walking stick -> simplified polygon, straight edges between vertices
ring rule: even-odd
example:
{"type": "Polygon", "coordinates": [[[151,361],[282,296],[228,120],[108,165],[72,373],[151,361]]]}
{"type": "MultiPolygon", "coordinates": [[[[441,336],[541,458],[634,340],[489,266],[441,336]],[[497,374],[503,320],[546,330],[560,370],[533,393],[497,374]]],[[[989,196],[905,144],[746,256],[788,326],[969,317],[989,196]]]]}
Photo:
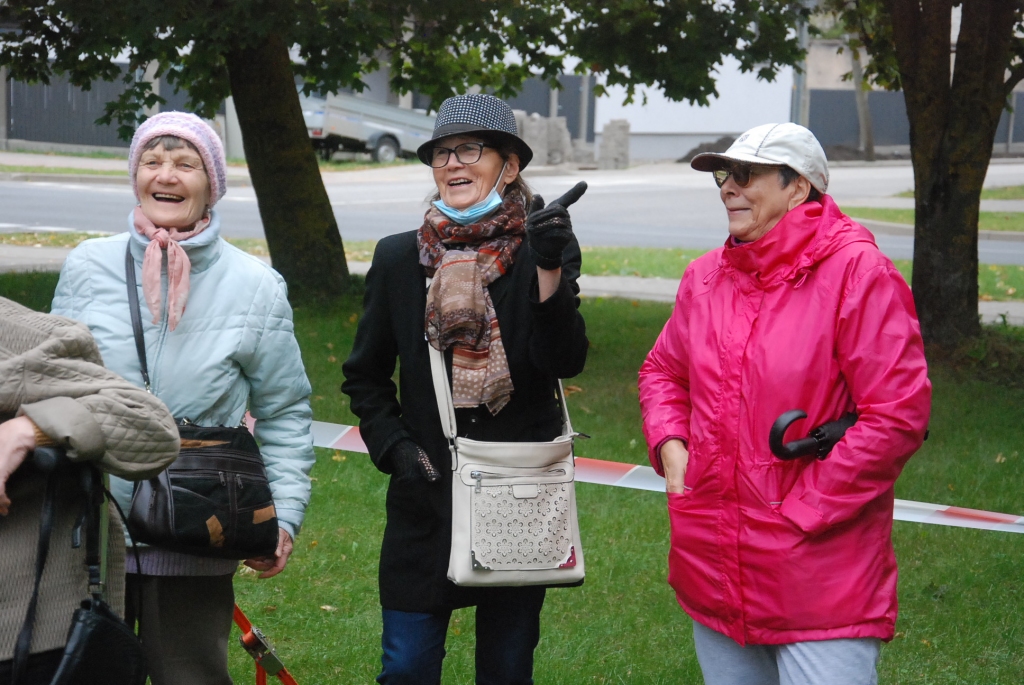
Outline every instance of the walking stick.
{"type": "Polygon", "coordinates": [[[239,639],[242,646],[254,660],[256,665],[256,685],[267,685],[267,675],[276,676],[285,685],[297,685],[296,681],[285,667],[275,651],[273,646],[258,627],[253,626],[239,606],[235,604],[233,617],[235,622],[242,634],[239,639]]]}

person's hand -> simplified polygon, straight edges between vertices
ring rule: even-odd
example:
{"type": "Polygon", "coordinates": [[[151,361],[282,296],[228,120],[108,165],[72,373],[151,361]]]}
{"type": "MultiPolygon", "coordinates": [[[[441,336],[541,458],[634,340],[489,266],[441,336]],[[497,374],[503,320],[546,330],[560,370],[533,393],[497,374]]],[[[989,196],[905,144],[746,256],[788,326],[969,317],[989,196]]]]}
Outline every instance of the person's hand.
{"type": "Polygon", "coordinates": [[[545,207],[543,198],[538,194],[533,197],[526,223],[526,227],[530,249],[535,255],[538,267],[545,270],[559,269],[562,265],[562,252],[573,236],[571,221],[567,208],[580,199],[587,189],[587,182],[581,181],[562,196],[545,207]]]}
{"type": "Polygon", "coordinates": [[[245,565],[257,571],[261,571],[258,577],[264,579],[272,577],[283,571],[293,550],[293,541],[290,535],[283,528],[279,528],[279,540],[274,556],[252,558],[244,561],[245,565]]]}
{"type": "Polygon", "coordinates": [[[682,493],[684,489],[684,481],[688,460],[688,452],[683,442],[678,439],[670,439],[663,444],[660,451],[660,457],[666,481],[666,491],[673,493],[682,493]]]}
{"type": "Polygon", "coordinates": [[[425,451],[413,441],[407,438],[403,438],[390,448],[390,455],[398,481],[405,483],[409,483],[421,478],[430,483],[438,481],[440,477],[440,473],[430,460],[425,451]]]}
{"type": "Polygon", "coordinates": [[[36,444],[34,425],[28,417],[23,416],[0,423],[0,515],[7,516],[11,502],[6,493],[6,483],[11,474],[21,465],[27,455],[35,448],[36,444]]]}

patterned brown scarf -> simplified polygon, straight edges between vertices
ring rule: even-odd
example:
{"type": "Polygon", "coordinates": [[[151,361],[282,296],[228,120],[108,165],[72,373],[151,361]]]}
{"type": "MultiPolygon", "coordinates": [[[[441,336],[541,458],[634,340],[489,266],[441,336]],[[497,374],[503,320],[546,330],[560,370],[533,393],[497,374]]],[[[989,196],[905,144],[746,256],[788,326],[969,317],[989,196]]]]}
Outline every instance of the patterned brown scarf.
{"type": "Polygon", "coordinates": [[[425,329],[429,344],[441,351],[453,346],[453,403],[458,409],[485,405],[494,416],[509,402],[513,387],[496,314],[487,286],[506,272],[513,262],[525,234],[525,209],[522,194],[513,191],[505,197],[502,207],[479,223],[462,226],[452,221],[431,205],[417,236],[421,264],[433,279],[427,294],[425,329]]]}

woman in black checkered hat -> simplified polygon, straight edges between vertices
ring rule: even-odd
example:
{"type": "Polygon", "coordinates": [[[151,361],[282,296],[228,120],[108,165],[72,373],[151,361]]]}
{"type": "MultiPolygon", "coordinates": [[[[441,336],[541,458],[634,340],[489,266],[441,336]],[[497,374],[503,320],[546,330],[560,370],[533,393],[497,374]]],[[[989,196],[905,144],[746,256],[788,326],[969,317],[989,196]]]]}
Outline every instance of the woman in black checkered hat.
{"type": "Polygon", "coordinates": [[[374,464],[390,477],[386,504],[387,520],[379,566],[380,599],[383,610],[383,667],[378,683],[439,683],[448,623],[453,609],[476,606],[476,683],[513,685],[532,683],[533,651],[539,639],[539,618],[545,594],[544,587],[469,588],[456,586],[446,578],[451,537],[451,456],[441,426],[431,378],[427,344],[442,351],[450,374],[459,435],[486,441],[549,441],[561,434],[561,411],[554,397],[558,378],[570,378],[583,371],[588,343],[577,296],[581,257],[567,208],[586,191],[583,182],[546,207],[519,175],[532,159],[532,151],[519,136],[511,108],[497,97],[476,94],[448,98],[439,110],[432,139],[418,149],[419,159],[432,168],[437,192],[419,229],[380,240],[366,282],[365,310],[351,355],[345,363],[343,391],[348,394],[374,464]],[[397,360],[400,368],[398,389],[392,381],[397,360]]]}

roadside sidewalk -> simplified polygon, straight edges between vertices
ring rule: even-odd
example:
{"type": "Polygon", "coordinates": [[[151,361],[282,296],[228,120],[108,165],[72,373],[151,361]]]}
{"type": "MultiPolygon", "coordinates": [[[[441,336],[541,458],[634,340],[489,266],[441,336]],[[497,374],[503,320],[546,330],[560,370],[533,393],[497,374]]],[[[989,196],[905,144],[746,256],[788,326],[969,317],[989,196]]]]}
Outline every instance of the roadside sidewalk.
{"type": "MultiPolygon", "coordinates": [[[[635,300],[666,302],[674,302],[679,281],[673,279],[659,278],[618,277],[582,275],[578,281],[582,296],[588,298],[611,297],[635,300]]],[[[40,248],[0,245],[0,272],[59,271],[70,248],[40,248]]],[[[999,302],[979,301],[979,310],[983,323],[998,323],[1004,314],[1009,325],[1024,326],[1024,301],[999,302]]],[[[353,262],[348,263],[351,274],[365,275],[370,267],[369,262],[353,262]]],[[[261,258],[268,262],[270,258],[261,258]]]]}

